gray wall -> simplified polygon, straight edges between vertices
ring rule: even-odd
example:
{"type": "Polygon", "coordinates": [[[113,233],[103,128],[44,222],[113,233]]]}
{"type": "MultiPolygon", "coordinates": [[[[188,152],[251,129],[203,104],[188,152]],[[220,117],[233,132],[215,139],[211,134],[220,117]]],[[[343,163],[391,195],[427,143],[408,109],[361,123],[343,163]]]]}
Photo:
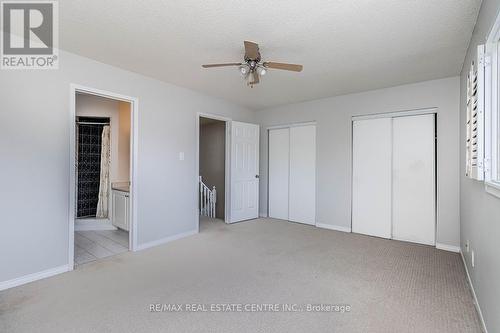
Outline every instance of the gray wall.
{"type": "Polygon", "coordinates": [[[222,121],[215,121],[209,120],[208,123],[200,121],[200,158],[199,162],[200,170],[200,174],[203,178],[204,183],[211,188],[215,185],[217,192],[216,217],[224,220],[225,204],[224,200],[225,194],[225,143],[226,123],[222,121]]]}
{"type": "Polygon", "coordinates": [[[460,187],[461,245],[474,288],[489,332],[500,332],[500,203],[500,199],[485,192],[484,183],[465,178],[465,130],[466,108],[465,104],[466,94],[466,77],[469,66],[478,44],[484,43],[500,9],[500,0],[483,0],[482,5],[460,78],[461,87],[460,110],[460,187]],[[465,252],[465,242],[469,240],[471,248],[475,253],[475,268],[471,267],[471,254],[465,252]]]}
{"type": "Polygon", "coordinates": [[[438,119],[438,209],[437,243],[459,247],[459,129],[459,77],[449,78],[336,97],[283,106],[257,112],[257,121],[264,126],[261,131],[261,154],[260,171],[261,175],[260,198],[260,214],[267,215],[267,148],[268,144],[266,126],[309,121],[317,121],[316,219],[318,223],[350,228],[351,218],[351,116],[437,107],[438,119]]]}
{"type": "Polygon", "coordinates": [[[213,113],[239,120],[253,122],[254,113],[244,108],[188,90],[65,52],[60,52],[60,70],[2,71],[0,75],[0,205],[2,230],[0,234],[0,282],[68,264],[69,165],[70,99],[70,82],[139,98],[138,184],[138,245],[143,244],[181,233],[197,229],[197,211],[196,130],[197,112],[213,113]],[[185,161],[179,161],[179,152],[185,152],[185,161]]]}

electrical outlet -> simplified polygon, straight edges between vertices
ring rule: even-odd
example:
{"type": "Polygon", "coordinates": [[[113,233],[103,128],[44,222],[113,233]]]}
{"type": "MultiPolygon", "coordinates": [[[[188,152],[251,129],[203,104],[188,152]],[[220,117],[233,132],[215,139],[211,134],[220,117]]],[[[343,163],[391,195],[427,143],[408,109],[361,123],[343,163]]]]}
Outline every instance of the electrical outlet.
{"type": "Polygon", "coordinates": [[[465,244],[465,249],[467,253],[470,251],[470,244],[468,239],[465,244]]]}
{"type": "Polygon", "coordinates": [[[473,249],[471,252],[471,263],[472,267],[475,267],[475,255],[473,249]]]}

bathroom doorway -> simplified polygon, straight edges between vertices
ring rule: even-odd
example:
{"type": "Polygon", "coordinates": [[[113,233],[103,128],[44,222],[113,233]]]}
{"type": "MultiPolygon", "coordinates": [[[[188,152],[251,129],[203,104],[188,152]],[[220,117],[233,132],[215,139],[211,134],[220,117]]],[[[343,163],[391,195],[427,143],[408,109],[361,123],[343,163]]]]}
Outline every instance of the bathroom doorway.
{"type": "Polygon", "coordinates": [[[136,132],[134,128],[137,101],[134,99],[81,87],[72,86],[72,101],[71,116],[73,132],[70,139],[72,152],[71,157],[72,165],[70,191],[70,234],[69,255],[70,267],[78,266],[134,249],[135,241],[134,194],[134,176],[136,132]]]}

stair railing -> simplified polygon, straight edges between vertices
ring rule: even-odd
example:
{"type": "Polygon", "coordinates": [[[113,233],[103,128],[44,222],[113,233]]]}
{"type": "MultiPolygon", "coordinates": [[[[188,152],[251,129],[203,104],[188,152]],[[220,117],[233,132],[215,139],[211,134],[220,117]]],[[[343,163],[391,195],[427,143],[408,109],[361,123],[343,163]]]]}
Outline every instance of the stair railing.
{"type": "Polygon", "coordinates": [[[215,219],[216,205],[216,188],[214,185],[211,190],[203,181],[201,176],[199,176],[200,201],[200,215],[210,217],[215,219]]]}

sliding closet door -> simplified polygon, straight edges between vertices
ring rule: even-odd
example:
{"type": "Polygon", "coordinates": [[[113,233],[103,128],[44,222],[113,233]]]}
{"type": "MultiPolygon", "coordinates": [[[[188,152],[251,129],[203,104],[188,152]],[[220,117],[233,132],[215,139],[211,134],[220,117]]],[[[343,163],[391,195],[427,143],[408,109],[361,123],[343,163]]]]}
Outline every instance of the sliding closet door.
{"type": "Polygon", "coordinates": [[[433,245],[435,245],[435,144],[434,115],[420,115],[417,116],[393,118],[393,238],[395,239],[433,245]]]}
{"type": "Polygon", "coordinates": [[[315,194],[316,190],[315,186],[316,162],[316,125],[310,125],[308,126],[299,126],[290,128],[290,156],[289,187],[289,220],[291,221],[315,225],[315,194]]]}
{"type": "Polygon", "coordinates": [[[289,200],[288,196],[289,190],[289,128],[283,128],[281,129],[274,129],[269,131],[269,213],[269,217],[274,218],[288,220],[289,200]]]}
{"type": "Polygon", "coordinates": [[[392,148],[392,118],[381,118],[379,119],[359,120],[353,122],[353,183],[352,206],[352,232],[387,238],[391,238],[391,208],[392,148]]]}

